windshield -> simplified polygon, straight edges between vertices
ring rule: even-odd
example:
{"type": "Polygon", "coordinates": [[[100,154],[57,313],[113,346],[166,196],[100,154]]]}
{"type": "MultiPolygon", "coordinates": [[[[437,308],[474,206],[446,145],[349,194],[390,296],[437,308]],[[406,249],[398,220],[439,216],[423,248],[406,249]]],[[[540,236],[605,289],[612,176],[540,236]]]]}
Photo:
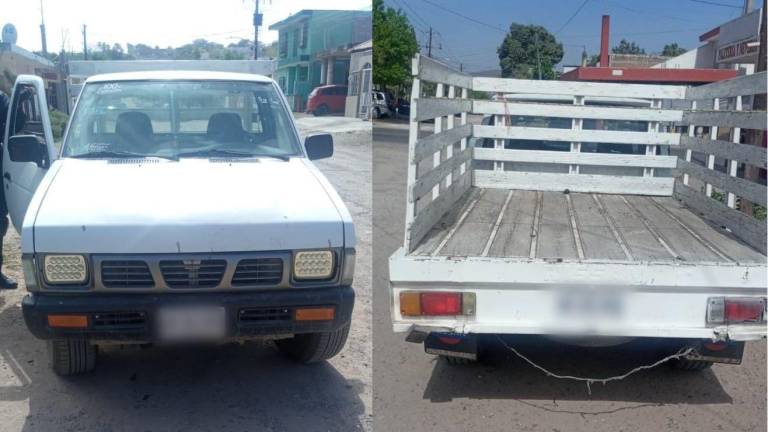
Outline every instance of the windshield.
{"type": "Polygon", "coordinates": [[[287,112],[274,86],[268,83],[212,81],[124,81],[87,84],[82,92],[62,152],[63,157],[114,156],[128,156],[132,157],[153,156],[168,158],[218,156],[225,155],[229,157],[272,156],[283,157],[301,155],[299,144],[287,112]]]}

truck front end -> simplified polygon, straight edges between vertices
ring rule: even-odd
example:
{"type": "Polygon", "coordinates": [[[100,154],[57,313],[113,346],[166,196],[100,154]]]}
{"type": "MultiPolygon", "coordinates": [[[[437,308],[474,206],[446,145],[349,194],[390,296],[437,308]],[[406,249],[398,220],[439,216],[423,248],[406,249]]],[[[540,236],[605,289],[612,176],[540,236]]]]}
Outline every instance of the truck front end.
{"type": "Polygon", "coordinates": [[[274,82],[264,77],[197,74],[101,76],[86,83],[66,136],[61,158],[54,162],[32,198],[21,229],[25,281],[29,293],[21,303],[27,326],[36,337],[49,341],[54,369],[63,376],[93,369],[97,344],[166,344],[215,343],[273,338],[282,352],[301,362],[310,363],[332,358],[343,348],[348,334],[354,301],[355,235],[351,218],[341,199],[310,159],[330,156],[333,147],[330,135],[309,136],[303,146],[284,99],[274,82]]]}

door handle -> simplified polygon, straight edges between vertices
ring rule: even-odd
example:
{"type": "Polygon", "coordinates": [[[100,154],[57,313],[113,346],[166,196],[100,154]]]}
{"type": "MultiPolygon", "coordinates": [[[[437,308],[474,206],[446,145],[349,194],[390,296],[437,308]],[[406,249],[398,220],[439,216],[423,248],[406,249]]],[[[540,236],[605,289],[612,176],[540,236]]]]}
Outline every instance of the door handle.
{"type": "Polygon", "coordinates": [[[11,181],[11,176],[9,172],[5,172],[3,176],[3,177],[9,181],[11,181]]]}

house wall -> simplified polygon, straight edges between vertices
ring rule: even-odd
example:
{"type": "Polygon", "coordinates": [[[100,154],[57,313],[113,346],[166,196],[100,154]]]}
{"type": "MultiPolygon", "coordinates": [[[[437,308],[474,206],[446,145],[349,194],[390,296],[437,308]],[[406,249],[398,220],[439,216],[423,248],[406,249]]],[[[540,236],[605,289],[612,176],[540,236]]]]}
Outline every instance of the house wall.
{"type": "Polygon", "coordinates": [[[295,111],[303,111],[308,95],[315,87],[325,84],[325,71],[328,61],[320,55],[333,55],[335,59],[331,80],[332,84],[347,85],[349,66],[346,49],[350,46],[371,38],[371,11],[320,11],[314,10],[306,16],[291,21],[291,17],[269,28],[279,31],[278,50],[278,68],[276,74],[277,80],[295,111]],[[303,31],[308,32],[304,38],[303,31]],[[305,74],[303,68],[308,68],[305,74]]]}
{"type": "Polygon", "coordinates": [[[365,114],[361,114],[360,105],[361,101],[367,101],[369,104],[372,87],[372,76],[369,76],[367,92],[363,93],[364,85],[360,80],[364,78],[362,71],[366,65],[372,67],[372,50],[366,50],[352,53],[350,59],[350,67],[348,95],[345,102],[345,116],[350,117],[359,117],[370,118],[370,107],[367,109],[365,114]]]}

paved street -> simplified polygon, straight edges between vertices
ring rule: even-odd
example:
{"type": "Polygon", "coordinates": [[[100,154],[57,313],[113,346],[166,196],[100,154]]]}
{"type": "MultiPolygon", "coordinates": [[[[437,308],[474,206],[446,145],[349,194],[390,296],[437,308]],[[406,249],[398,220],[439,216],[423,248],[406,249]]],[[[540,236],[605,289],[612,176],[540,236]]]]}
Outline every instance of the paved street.
{"type": "MultiPolygon", "coordinates": [[[[715,365],[710,371],[685,373],[662,366],[607,385],[593,384],[591,396],[584,384],[548,378],[499,346],[491,347],[487,361],[477,365],[452,367],[423,352],[423,346],[404,342],[404,335],[392,333],[389,307],[387,261],[390,254],[402,245],[405,206],[407,146],[407,123],[376,122],[374,129],[374,264],[373,275],[374,399],[375,431],[429,430],[450,431],[655,431],[668,430],[691,431],[766,431],[766,342],[748,344],[742,366],[715,365]]],[[[553,371],[585,376],[612,376],[659,359],[651,345],[635,343],[620,347],[591,350],[564,346],[534,338],[519,338],[514,342],[526,355],[553,371]]]]}
{"type": "MultiPolygon", "coordinates": [[[[0,430],[5,431],[251,431],[332,431],[371,430],[371,342],[370,337],[371,289],[371,187],[370,183],[371,153],[370,123],[341,117],[299,119],[300,129],[313,131],[330,130],[335,136],[334,158],[317,163],[346,203],[355,221],[358,239],[355,285],[356,301],[351,332],[345,349],[329,363],[310,366],[301,366],[284,359],[271,344],[233,345],[212,349],[111,348],[103,352],[96,373],[69,379],[58,378],[50,369],[44,342],[33,338],[24,325],[20,304],[25,289],[0,292],[0,430]]],[[[12,229],[4,245],[7,272],[20,281],[18,238],[12,229]]]]}

